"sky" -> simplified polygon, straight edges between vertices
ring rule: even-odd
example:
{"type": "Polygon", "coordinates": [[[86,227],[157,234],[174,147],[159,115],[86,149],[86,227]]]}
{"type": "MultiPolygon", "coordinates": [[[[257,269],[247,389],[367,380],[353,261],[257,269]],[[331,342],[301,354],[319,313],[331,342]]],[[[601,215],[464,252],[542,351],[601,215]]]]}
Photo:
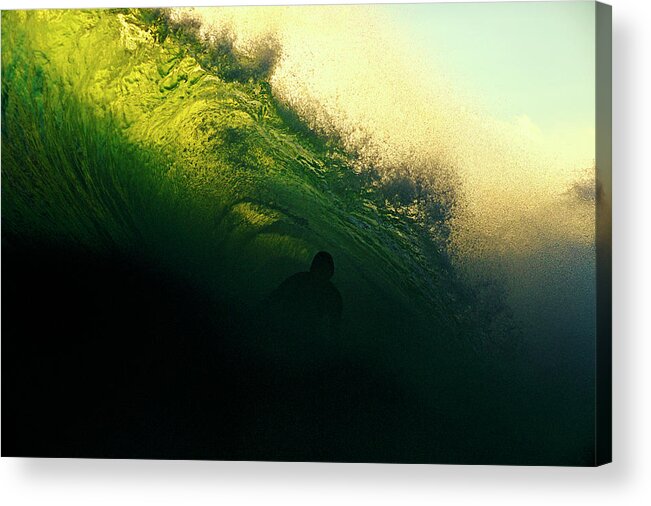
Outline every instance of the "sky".
{"type": "Polygon", "coordinates": [[[432,63],[432,72],[444,71],[450,81],[455,83],[484,107],[493,118],[507,121],[525,117],[551,141],[570,135],[580,150],[585,153],[593,150],[591,139],[594,127],[595,79],[594,43],[595,37],[594,15],[595,3],[590,1],[572,2],[508,2],[463,4],[455,3],[388,5],[387,9],[399,30],[425,55],[424,61],[432,63]]]}
{"type": "Polygon", "coordinates": [[[579,123],[594,121],[594,17],[594,3],[589,1],[571,2],[444,4],[413,4],[388,6],[394,20],[403,27],[405,35],[419,45],[432,62],[438,62],[449,71],[452,79],[461,81],[484,100],[494,114],[505,118],[525,114],[542,127],[546,127],[562,121],[579,123]]]}

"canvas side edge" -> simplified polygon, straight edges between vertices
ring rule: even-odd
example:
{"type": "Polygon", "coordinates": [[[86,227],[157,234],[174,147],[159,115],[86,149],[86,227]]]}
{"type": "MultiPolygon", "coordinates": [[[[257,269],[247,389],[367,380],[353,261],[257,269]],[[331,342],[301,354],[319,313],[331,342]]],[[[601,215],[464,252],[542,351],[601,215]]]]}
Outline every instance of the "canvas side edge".
{"type": "Polygon", "coordinates": [[[596,176],[596,303],[597,304],[595,426],[595,466],[612,462],[612,10],[611,6],[597,2],[595,11],[596,35],[595,47],[596,51],[596,109],[596,150],[595,154],[596,176]]]}

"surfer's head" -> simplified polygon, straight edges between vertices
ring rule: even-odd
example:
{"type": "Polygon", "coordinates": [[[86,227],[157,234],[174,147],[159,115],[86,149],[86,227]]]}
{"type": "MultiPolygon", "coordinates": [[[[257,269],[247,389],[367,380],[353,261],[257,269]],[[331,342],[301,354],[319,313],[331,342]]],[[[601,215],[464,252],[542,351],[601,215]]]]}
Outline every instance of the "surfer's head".
{"type": "Polygon", "coordinates": [[[310,268],[310,272],[316,276],[323,279],[328,280],[333,276],[334,272],[334,262],[332,256],[328,253],[324,251],[319,251],[314,257],[310,268]]]}

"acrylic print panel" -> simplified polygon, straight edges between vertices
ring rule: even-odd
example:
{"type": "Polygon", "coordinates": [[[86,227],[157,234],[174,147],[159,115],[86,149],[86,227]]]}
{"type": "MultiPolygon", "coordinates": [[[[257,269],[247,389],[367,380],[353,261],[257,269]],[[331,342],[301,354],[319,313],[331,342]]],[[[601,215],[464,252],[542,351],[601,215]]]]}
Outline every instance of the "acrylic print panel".
{"type": "Polygon", "coordinates": [[[3,11],[2,16],[2,454],[12,456],[552,465],[591,466],[609,461],[610,225],[610,8],[590,2],[515,3],[3,11]]]}

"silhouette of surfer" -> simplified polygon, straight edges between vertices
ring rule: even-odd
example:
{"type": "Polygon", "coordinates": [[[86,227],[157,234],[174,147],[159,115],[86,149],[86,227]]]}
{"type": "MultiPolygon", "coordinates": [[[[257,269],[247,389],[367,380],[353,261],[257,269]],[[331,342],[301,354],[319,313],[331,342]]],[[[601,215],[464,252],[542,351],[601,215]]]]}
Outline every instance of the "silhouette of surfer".
{"type": "Polygon", "coordinates": [[[334,337],[338,336],[342,310],[342,299],[339,291],[330,280],[334,274],[334,262],[332,256],[324,251],[320,251],[314,257],[309,271],[296,273],[288,278],[269,296],[267,309],[272,316],[271,320],[276,330],[288,334],[292,337],[334,337]]]}

